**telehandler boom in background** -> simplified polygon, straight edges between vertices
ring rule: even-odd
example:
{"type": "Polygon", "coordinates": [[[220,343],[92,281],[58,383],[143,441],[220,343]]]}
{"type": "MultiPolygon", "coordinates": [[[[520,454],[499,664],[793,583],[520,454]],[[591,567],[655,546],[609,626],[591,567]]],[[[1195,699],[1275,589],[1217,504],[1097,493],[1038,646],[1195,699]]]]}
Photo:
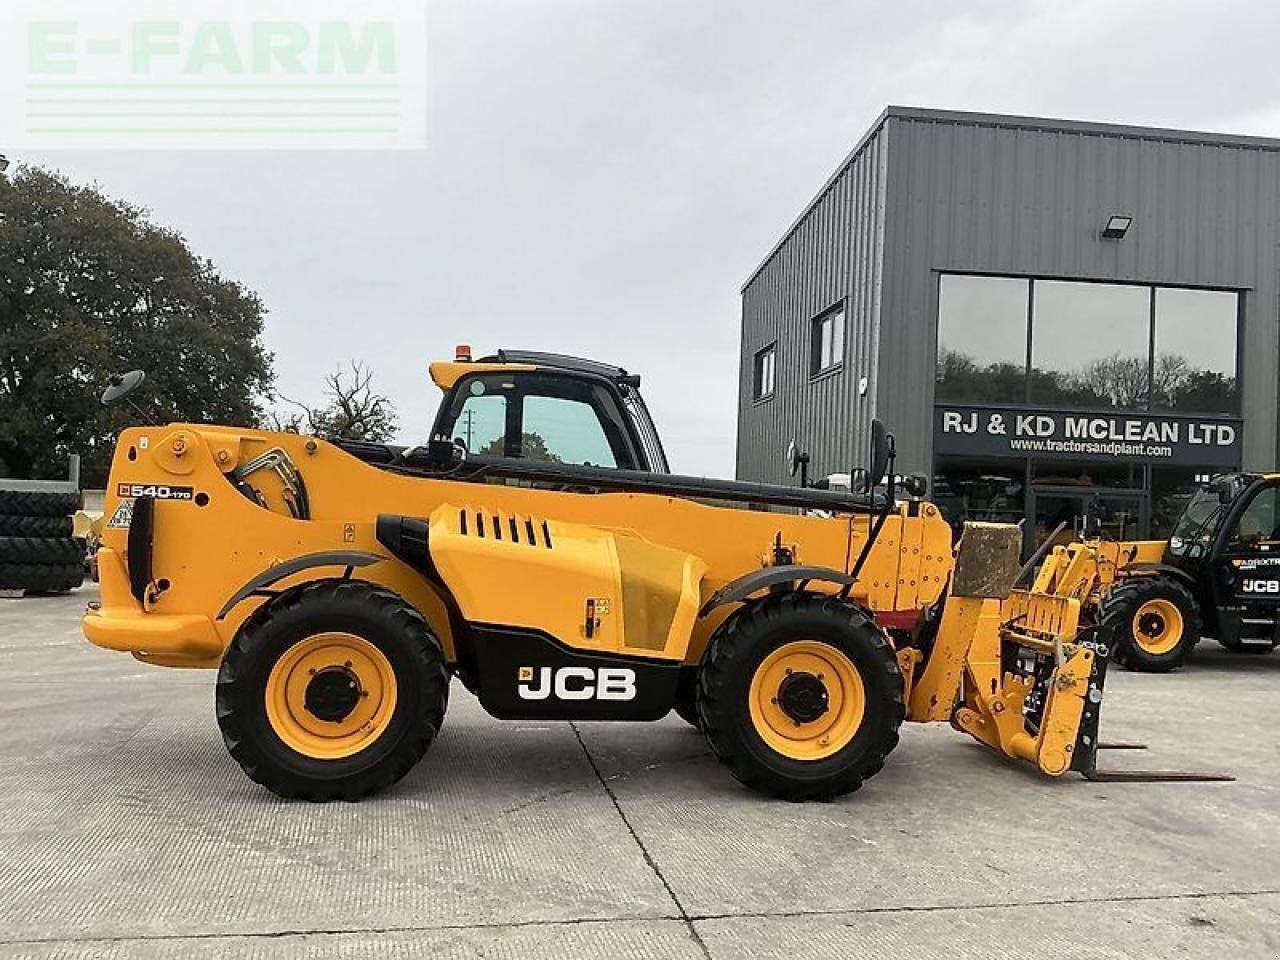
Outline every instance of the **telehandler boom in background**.
{"type": "Polygon", "coordinates": [[[903,721],[948,721],[992,748],[1054,777],[1072,769],[1093,776],[1107,651],[1100,628],[1079,629],[1079,600],[1031,591],[1006,599],[1018,568],[1019,531],[1014,526],[969,524],[955,554],[949,528],[935,506],[913,495],[899,500],[891,437],[872,421],[870,466],[855,493],[673,476],[633,375],[605,364],[546,354],[505,352],[471,363],[468,354],[430,367],[444,398],[427,445],[410,449],[224,426],[176,424],[130,428],[120,435],[112,466],[99,564],[102,598],[83,618],[90,641],[158,665],[217,668],[216,713],[227,747],[251,778],[283,796],[356,799],[397,781],[420,759],[441,727],[455,675],[495,718],[548,720],[656,720],[674,709],[701,728],[715,753],[745,785],[790,800],[827,799],[854,790],[883,767],[903,721]]]}

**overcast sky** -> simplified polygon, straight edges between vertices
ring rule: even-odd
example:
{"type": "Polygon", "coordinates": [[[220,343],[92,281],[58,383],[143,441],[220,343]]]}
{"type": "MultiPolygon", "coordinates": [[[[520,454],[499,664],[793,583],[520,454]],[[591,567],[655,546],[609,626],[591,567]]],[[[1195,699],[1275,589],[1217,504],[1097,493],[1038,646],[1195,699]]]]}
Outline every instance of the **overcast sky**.
{"type": "Polygon", "coordinates": [[[1280,4],[1261,2],[1182,3],[1169,0],[970,0],[950,2],[611,0],[430,0],[429,8],[428,149],[420,152],[180,152],[10,153],[12,160],[45,164],[149,208],[158,222],[178,229],[225,274],[260,292],[269,309],[266,334],[284,394],[318,400],[323,375],[351,357],[367,362],[399,410],[403,439],[423,438],[438,399],[425,367],[463,341],[485,352],[502,345],[554,350],[610,360],[643,374],[645,391],[677,472],[732,475],[741,283],[887,104],[1000,112],[1280,136],[1280,92],[1275,69],[1280,4]]]}

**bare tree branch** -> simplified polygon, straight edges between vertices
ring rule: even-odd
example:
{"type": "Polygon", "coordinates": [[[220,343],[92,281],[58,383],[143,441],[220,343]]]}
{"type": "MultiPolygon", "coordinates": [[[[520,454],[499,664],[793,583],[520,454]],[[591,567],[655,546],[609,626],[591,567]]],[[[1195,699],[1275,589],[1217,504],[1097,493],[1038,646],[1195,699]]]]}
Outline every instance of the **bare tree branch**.
{"type": "Polygon", "coordinates": [[[349,373],[340,369],[327,375],[324,380],[324,395],[328,401],[327,406],[315,408],[277,392],[277,398],[298,409],[301,413],[270,412],[268,419],[268,428],[300,433],[305,422],[306,432],[327,439],[362,439],[381,442],[390,439],[396,430],[397,417],[394,407],[385,396],[375,392],[372,386],[372,371],[359,361],[351,361],[349,373]]]}

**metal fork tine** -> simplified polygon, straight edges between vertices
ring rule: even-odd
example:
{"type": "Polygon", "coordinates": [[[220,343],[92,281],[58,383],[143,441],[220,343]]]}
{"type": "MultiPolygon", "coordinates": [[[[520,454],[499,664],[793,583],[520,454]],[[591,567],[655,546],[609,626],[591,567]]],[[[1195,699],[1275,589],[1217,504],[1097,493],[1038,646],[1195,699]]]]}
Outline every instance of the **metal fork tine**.
{"type": "Polygon", "coordinates": [[[1234,782],[1236,778],[1227,774],[1175,771],[1109,770],[1096,770],[1085,774],[1086,779],[1095,782],[1234,782]]]}
{"type": "Polygon", "coordinates": [[[1104,741],[1097,744],[1097,749],[1126,750],[1144,750],[1148,749],[1148,745],[1143,743],[1116,741],[1104,741]]]}

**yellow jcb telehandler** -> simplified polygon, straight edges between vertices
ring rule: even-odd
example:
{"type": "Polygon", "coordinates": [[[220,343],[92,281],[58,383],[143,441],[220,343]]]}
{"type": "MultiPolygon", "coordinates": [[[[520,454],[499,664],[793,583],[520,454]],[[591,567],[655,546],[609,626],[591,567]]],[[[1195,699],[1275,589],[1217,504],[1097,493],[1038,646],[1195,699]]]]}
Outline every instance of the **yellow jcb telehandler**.
{"type": "MultiPolygon", "coordinates": [[[[790,800],[827,799],[856,789],[885,764],[903,721],[949,721],[994,749],[1057,777],[1071,769],[1093,777],[1106,657],[1097,629],[1078,630],[1078,601],[1030,592],[1005,600],[1017,570],[1019,532],[1013,526],[969,525],[956,558],[948,524],[910,481],[900,499],[891,437],[875,422],[869,470],[855,492],[672,476],[634,376],[617,367],[560,356],[506,351],[472,363],[468,353],[430,367],[444,397],[427,445],[405,448],[193,423],[133,427],[121,434],[112,465],[99,563],[102,597],[83,618],[88,640],[153,664],[217,669],[216,715],[229,751],[251,778],[282,796],[353,800],[392,784],[419,761],[442,725],[454,676],[498,719],[656,720],[674,709],[701,728],[714,752],[745,785],[790,800]]],[[[137,374],[116,381],[103,399],[118,399],[142,382],[137,374]]]]}

